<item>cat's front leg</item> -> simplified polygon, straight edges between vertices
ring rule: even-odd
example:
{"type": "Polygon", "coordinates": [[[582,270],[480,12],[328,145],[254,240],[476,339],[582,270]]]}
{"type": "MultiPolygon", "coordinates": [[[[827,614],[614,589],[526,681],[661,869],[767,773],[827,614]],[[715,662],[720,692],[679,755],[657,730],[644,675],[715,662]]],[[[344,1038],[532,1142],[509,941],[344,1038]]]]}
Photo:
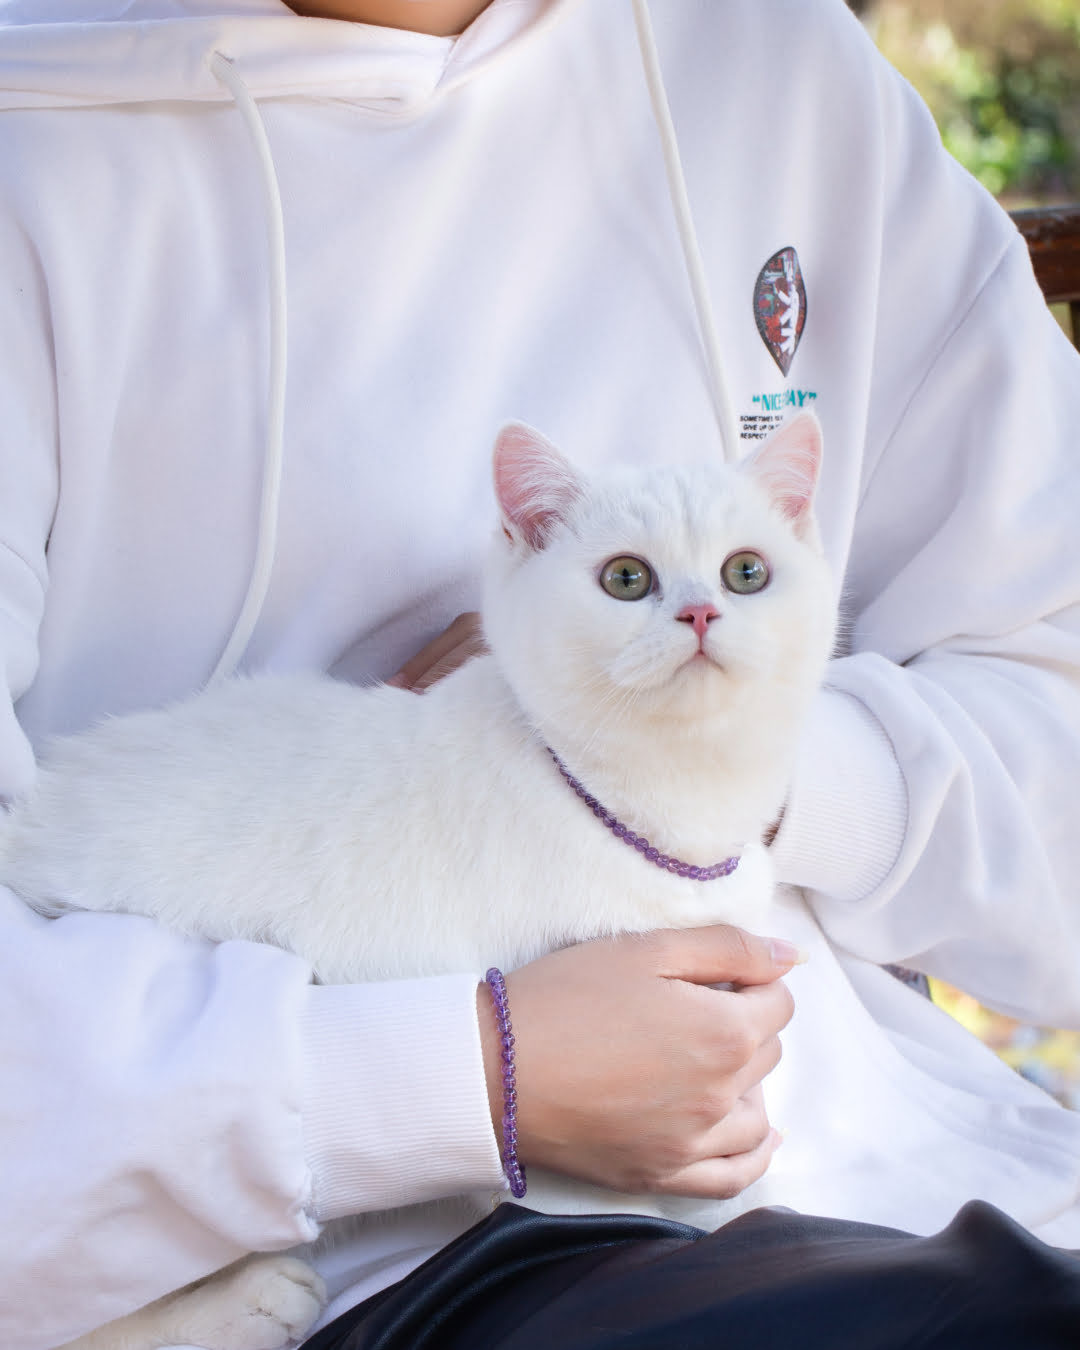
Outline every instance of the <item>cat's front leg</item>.
{"type": "Polygon", "coordinates": [[[326,1294],[322,1280],[306,1263],[281,1255],[255,1254],[67,1344],[57,1350],[157,1350],[174,1345],[192,1345],[208,1350],[278,1350],[303,1337],[324,1307],[326,1294]]]}

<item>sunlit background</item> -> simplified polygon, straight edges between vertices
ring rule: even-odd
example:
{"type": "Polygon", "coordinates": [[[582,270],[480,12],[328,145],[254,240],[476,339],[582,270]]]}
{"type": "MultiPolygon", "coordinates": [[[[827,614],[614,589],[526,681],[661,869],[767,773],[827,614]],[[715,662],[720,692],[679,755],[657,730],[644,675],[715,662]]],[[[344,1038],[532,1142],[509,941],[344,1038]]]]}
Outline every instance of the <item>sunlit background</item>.
{"type": "Polygon", "coordinates": [[[1009,207],[1080,203],[1080,0],[852,0],[852,5],[885,55],[919,90],[932,109],[949,150],[1009,207]]]}
{"type": "MultiPolygon", "coordinates": [[[[883,53],[914,84],[933,111],[947,148],[1008,208],[1080,204],[1080,0],[849,0],[883,53]]],[[[1080,1034],[1026,1026],[987,1010],[965,994],[934,981],[933,998],[1024,1075],[1074,1109],[1080,1109],[1080,1034]]]]}

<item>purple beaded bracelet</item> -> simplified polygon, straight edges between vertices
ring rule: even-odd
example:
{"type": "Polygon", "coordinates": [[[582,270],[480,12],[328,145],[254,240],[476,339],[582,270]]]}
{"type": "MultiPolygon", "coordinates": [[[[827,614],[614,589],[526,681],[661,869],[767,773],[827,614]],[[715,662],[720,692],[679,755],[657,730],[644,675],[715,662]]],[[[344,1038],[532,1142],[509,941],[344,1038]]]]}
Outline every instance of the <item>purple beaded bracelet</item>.
{"type": "Polygon", "coordinates": [[[524,1167],[520,1164],[517,1154],[516,1090],[514,1049],[515,1039],[513,1035],[504,976],[500,970],[494,967],[487,970],[485,978],[490,988],[500,1038],[504,1110],[502,1121],[503,1148],[502,1160],[510,1191],[514,1198],[519,1199],[525,1195],[527,1186],[524,1167]]]}

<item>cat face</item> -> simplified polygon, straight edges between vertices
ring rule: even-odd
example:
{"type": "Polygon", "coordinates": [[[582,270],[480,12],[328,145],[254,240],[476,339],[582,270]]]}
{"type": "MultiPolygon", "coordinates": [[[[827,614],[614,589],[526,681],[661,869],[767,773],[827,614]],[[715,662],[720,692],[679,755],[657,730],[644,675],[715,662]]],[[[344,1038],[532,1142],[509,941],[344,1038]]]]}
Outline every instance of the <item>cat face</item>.
{"type": "Polygon", "coordinates": [[[833,590],[811,511],[821,457],[821,434],[816,418],[803,414],[739,465],[616,471],[588,480],[533,430],[515,425],[503,430],[496,445],[493,467],[503,527],[489,569],[484,621],[488,639],[522,704],[540,725],[588,727],[629,718],[692,727],[706,720],[765,715],[817,686],[833,640],[833,590]]]}

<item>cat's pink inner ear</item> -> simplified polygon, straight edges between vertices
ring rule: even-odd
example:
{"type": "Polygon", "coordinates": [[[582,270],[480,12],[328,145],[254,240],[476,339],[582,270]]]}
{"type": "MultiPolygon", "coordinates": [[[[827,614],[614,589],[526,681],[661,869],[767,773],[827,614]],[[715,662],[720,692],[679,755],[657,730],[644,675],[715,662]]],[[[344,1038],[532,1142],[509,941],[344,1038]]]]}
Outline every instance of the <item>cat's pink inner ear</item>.
{"type": "Polygon", "coordinates": [[[809,516],[820,473],[823,437],[820,424],[814,413],[802,412],[777,431],[743,462],[743,467],[761,481],[780,512],[798,528],[809,516]]]}
{"type": "Polygon", "coordinates": [[[497,437],[493,458],[495,493],[510,538],[520,538],[532,549],[540,551],[548,541],[553,527],[564,518],[571,505],[582,494],[582,480],[574,468],[549,441],[538,432],[524,424],[512,423],[503,428],[497,437]]]}

